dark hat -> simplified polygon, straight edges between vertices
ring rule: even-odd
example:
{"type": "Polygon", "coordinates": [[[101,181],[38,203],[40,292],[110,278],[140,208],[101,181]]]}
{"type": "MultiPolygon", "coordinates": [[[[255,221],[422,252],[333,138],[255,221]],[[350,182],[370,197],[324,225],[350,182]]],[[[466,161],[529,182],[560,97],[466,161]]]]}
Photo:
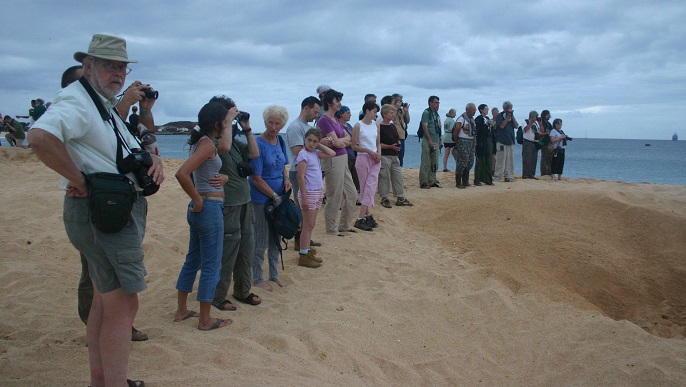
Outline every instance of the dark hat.
{"type": "Polygon", "coordinates": [[[128,59],[126,48],[126,42],[123,38],[101,34],[94,34],[87,52],[77,52],[73,55],[75,60],[82,63],[84,58],[87,56],[91,56],[108,60],[130,63],[138,63],[138,61],[128,59]]]}

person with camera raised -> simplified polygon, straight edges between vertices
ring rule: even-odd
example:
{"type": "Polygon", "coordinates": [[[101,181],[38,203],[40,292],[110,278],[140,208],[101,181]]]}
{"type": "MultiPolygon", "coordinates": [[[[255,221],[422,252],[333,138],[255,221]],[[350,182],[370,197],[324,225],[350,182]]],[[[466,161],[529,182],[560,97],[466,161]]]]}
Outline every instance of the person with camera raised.
{"type": "Polygon", "coordinates": [[[396,107],[396,117],[392,120],[397,130],[401,145],[398,155],[399,165],[402,169],[405,150],[405,141],[407,137],[407,126],[410,121],[410,103],[403,103],[403,96],[397,93],[392,95],[392,100],[391,104],[396,107]]]}
{"type": "Polygon", "coordinates": [[[510,101],[505,101],[502,106],[504,110],[496,118],[495,134],[496,146],[496,165],[494,175],[494,179],[498,181],[502,179],[506,182],[511,182],[514,178],[514,151],[515,137],[514,130],[519,126],[514,116],[513,106],[510,101]]]}
{"type": "MultiPolygon", "coordinates": [[[[232,134],[220,137],[217,146],[222,163],[218,176],[209,179],[210,184],[217,187],[223,187],[224,193],[223,216],[223,243],[220,278],[215,291],[212,303],[218,310],[231,311],[238,308],[226,298],[233,278],[233,296],[236,300],[251,305],[261,304],[261,299],[251,291],[252,283],[252,259],[254,251],[255,241],[253,226],[253,214],[248,177],[251,173],[250,160],[259,157],[259,150],[249,120],[249,113],[240,112],[232,126],[232,134]],[[237,140],[239,134],[245,136],[245,142],[237,140]]],[[[209,103],[219,103],[229,110],[237,107],[233,100],[225,96],[216,96],[211,99],[209,103]]]]}
{"type": "MultiPolygon", "coordinates": [[[[114,109],[117,94],[121,89],[129,72],[127,64],[138,62],[128,58],[125,40],[114,36],[95,34],[87,52],[76,52],[73,57],[83,64],[83,79],[60,91],[51,107],[34,125],[28,136],[34,152],[42,162],[62,176],[61,188],[66,190],[64,202],[64,222],[67,235],[75,248],[86,256],[95,288],[87,326],[87,341],[89,356],[91,385],[141,385],[143,382],[127,382],[127,376],[132,324],[138,308],[138,293],[146,288],[142,242],[146,225],[147,203],[136,176],[132,173],[125,174],[134,183],[138,193],[126,225],[118,232],[106,233],[97,228],[89,215],[89,189],[85,175],[97,172],[119,173],[117,162],[117,149],[123,144],[134,150],[140,145],[125,129],[124,122],[114,109]]],[[[159,157],[152,155],[146,174],[157,186],[164,181],[164,171],[159,157]]],[[[150,110],[156,101],[146,101],[143,106],[150,110]]]]}

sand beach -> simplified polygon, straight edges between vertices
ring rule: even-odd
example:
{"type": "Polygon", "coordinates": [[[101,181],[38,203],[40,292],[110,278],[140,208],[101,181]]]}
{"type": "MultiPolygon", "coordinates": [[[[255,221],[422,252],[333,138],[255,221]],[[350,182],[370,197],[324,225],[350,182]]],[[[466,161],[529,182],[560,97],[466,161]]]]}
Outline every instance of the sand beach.
{"type": "MultiPolygon", "coordinates": [[[[254,287],[264,303],[256,307],[237,303],[238,311],[211,313],[235,321],[229,327],[210,332],[197,331],[194,320],[173,323],[176,300],[175,282],[188,246],[188,229],[185,214],[188,198],[172,176],[183,160],[164,159],[167,179],[160,192],[149,198],[148,226],[144,244],[148,289],[140,294],[140,305],[135,326],[149,335],[151,340],[132,344],[129,377],[146,381],[146,386],[265,385],[294,386],[386,386],[563,385],[686,386],[686,186],[575,179],[558,182],[527,180],[456,190],[452,174],[438,172],[443,189],[420,190],[417,169],[405,169],[406,196],[415,207],[372,208],[380,228],[341,237],[326,235],[318,223],[313,238],[324,243],[318,250],[325,262],[321,269],[298,268],[296,251],[284,251],[285,269],[280,276],[289,285],[270,293],[254,287]]],[[[63,192],[58,187],[59,176],[39,162],[31,150],[1,147],[0,166],[3,175],[0,245],[0,306],[0,386],[86,386],[90,380],[84,327],[78,317],[76,291],[80,270],[78,254],[68,241],[62,223],[63,192]]],[[[194,293],[188,306],[197,310],[194,293]]]]}

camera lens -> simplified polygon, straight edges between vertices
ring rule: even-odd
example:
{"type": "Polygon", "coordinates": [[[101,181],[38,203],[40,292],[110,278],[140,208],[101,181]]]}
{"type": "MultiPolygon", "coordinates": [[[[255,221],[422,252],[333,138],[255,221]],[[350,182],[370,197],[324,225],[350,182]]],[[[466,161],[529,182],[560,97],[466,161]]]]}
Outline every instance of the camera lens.
{"type": "Polygon", "coordinates": [[[157,99],[159,95],[158,91],[154,91],[149,88],[147,89],[142,90],[144,94],[145,98],[152,99],[157,99]]]}

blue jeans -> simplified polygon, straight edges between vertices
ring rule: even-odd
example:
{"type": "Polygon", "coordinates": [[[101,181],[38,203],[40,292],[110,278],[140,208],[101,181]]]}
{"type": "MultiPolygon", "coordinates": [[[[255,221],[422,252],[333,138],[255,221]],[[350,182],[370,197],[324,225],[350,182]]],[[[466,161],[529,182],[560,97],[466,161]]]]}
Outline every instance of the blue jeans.
{"type": "MultiPolygon", "coordinates": [[[[223,216],[222,211],[223,203],[218,201],[206,200],[203,203],[203,210],[198,213],[187,211],[187,220],[190,227],[190,238],[187,256],[179,274],[176,289],[191,294],[198,270],[201,271],[197,295],[197,301],[202,302],[212,302],[220,276],[223,236],[223,216]]],[[[195,204],[192,200],[189,205],[189,209],[195,204]]]]}

